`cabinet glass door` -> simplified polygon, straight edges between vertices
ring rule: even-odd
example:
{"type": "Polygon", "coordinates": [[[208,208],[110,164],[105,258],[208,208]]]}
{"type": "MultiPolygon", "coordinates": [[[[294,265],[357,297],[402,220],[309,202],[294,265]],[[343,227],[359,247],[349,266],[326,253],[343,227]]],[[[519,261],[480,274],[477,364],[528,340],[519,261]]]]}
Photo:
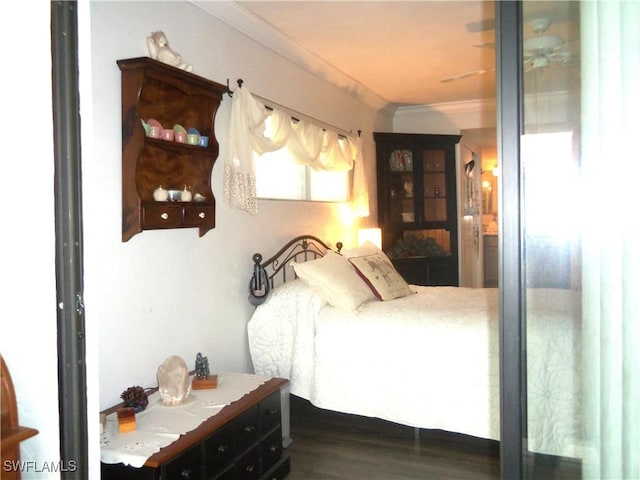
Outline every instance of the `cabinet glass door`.
{"type": "Polygon", "coordinates": [[[416,221],[416,213],[414,193],[414,162],[412,150],[406,149],[397,149],[392,151],[389,157],[390,186],[391,190],[390,195],[390,218],[392,222],[413,223],[416,221]]]}
{"type": "Polygon", "coordinates": [[[447,205],[445,152],[442,150],[424,150],[423,153],[422,165],[424,189],[424,194],[423,205],[425,221],[447,221],[447,205]]]}

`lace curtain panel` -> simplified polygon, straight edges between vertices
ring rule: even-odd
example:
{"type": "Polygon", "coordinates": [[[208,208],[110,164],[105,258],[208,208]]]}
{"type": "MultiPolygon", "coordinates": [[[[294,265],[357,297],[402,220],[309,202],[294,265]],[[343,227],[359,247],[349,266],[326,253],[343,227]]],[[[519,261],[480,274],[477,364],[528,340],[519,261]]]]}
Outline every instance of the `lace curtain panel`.
{"type": "Polygon", "coordinates": [[[294,121],[289,114],[276,108],[271,112],[244,87],[235,90],[232,100],[228,142],[228,152],[224,169],[224,199],[231,207],[240,209],[252,214],[257,214],[255,167],[253,157],[253,151],[259,155],[287,147],[300,164],[307,165],[316,170],[335,171],[352,170],[355,165],[352,195],[356,208],[356,215],[365,216],[369,214],[368,199],[360,139],[349,135],[341,139],[337,133],[323,128],[305,120],[294,121]]]}

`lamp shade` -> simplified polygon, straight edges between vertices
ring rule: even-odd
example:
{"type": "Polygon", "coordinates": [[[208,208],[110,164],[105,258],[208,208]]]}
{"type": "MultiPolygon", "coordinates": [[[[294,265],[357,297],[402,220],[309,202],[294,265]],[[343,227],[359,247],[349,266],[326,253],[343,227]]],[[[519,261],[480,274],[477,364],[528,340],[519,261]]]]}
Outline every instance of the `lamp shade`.
{"type": "Polygon", "coordinates": [[[368,240],[380,249],[381,249],[381,228],[364,228],[358,230],[358,244],[361,244],[368,240]]]}

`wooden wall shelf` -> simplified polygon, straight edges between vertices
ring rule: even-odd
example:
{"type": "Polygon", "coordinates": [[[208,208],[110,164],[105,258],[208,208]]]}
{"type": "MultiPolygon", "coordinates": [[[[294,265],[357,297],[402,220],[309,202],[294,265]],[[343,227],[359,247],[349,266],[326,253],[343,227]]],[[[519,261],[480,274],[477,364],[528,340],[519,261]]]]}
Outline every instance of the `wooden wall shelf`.
{"type": "Polygon", "coordinates": [[[215,135],[215,116],[224,94],[229,91],[226,86],[146,57],[116,61],[121,71],[122,105],[122,240],[126,242],[136,234],[151,229],[183,228],[198,227],[200,236],[215,227],[215,198],[211,186],[212,169],[219,153],[219,145],[215,135]],[[182,125],[185,129],[196,128],[200,134],[209,138],[207,147],[203,147],[146,136],[142,121],[147,122],[151,119],[157,120],[165,129],[172,129],[176,125],[182,125]],[[205,198],[201,201],[175,202],[156,202],[153,197],[153,191],[160,186],[165,189],[182,190],[188,185],[194,197],[197,192],[205,198]]]}

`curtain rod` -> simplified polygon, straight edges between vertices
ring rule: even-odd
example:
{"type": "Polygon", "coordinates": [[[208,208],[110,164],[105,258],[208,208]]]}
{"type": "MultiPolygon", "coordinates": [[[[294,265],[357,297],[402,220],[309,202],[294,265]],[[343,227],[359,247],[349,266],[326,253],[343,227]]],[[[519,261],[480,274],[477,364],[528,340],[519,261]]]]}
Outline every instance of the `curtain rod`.
{"type": "MultiPolygon", "coordinates": [[[[301,118],[298,118],[294,115],[299,115],[312,122],[317,124],[326,130],[327,129],[333,130],[337,132],[340,137],[347,137],[353,134],[352,132],[326,123],[307,115],[302,114],[282,105],[260,96],[252,93],[253,96],[265,103],[265,108],[270,111],[274,111],[274,107],[266,104],[268,103],[274,105],[278,108],[290,114],[293,121],[299,122],[301,118]]],[[[237,79],[238,88],[242,88],[244,82],[242,79],[237,79]]],[[[233,92],[228,87],[228,93],[231,97],[233,92]]],[[[362,131],[358,129],[357,133],[359,138],[362,131]]],[[[227,81],[227,87],[229,82],[227,81]]]]}

